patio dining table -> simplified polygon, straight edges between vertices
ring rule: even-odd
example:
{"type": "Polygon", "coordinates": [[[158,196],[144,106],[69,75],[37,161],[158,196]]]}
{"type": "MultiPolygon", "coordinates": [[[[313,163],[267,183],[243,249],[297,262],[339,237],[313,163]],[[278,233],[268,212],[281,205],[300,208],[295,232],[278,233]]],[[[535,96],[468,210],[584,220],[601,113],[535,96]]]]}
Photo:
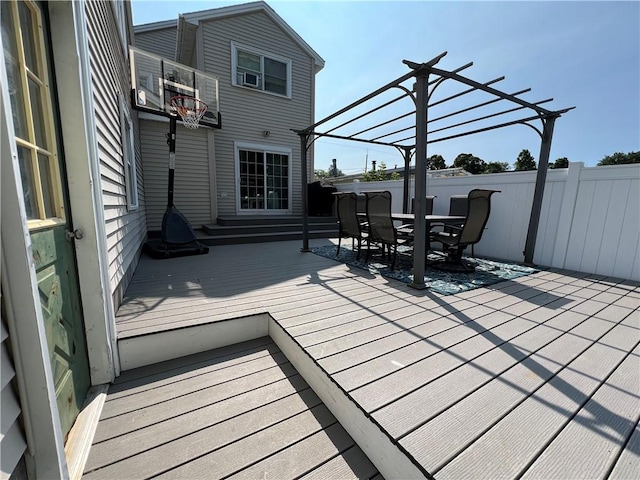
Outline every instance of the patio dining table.
{"type": "MultiPolygon", "coordinates": [[[[430,214],[425,216],[426,224],[426,234],[425,255],[427,255],[431,249],[429,238],[429,233],[433,224],[460,225],[464,223],[467,216],[440,215],[430,214]]],[[[413,222],[415,218],[414,214],[404,213],[391,213],[392,220],[395,220],[405,222],[413,222]]]]}
{"type": "MultiPolygon", "coordinates": [[[[433,214],[425,215],[428,230],[430,223],[461,224],[466,220],[466,216],[438,215],[433,214]]],[[[414,214],[406,213],[391,213],[392,220],[409,221],[413,221],[415,217],[414,214]]]]}

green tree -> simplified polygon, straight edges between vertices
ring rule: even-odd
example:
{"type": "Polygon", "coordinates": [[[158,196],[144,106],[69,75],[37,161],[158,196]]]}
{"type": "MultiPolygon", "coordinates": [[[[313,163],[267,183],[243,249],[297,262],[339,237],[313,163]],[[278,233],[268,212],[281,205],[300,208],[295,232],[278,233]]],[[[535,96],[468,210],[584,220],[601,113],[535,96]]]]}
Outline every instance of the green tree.
{"type": "Polygon", "coordinates": [[[508,162],[489,162],[488,164],[487,162],[485,169],[482,173],[500,173],[508,171],[510,168],[510,166],[508,162]]]}
{"type": "Polygon", "coordinates": [[[620,152],[615,152],[614,154],[606,156],[596,164],[600,166],[616,165],[640,163],[640,150],[635,152],[630,152],[625,154],[620,152]]]}
{"type": "MultiPolygon", "coordinates": [[[[316,178],[321,179],[334,178],[333,171],[333,167],[331,164],[327,170],[318,169],[314,170],[314,174],[316,178]]],[[[337,169],[337,177],[344,176],[344,173],[339,169],[337,169]]]]}
{"type": "MultiPolygon", "coordinates": [[[[384,162],[380,162],[379,167],[375,170],[370,170],[362,175],[362,180],[366,182],[381,181],[389,180],[390,175],[386,173],[386,165],[384,162]]],[[[391,180],[395,179],[391,174],[391,180]]],[[[400,175],[396,173],[397,177],[400,175]]]]}
{"type": "Polygon", "coordinates": [[[569,164],[569,161],[567,157],[563,157],[556,159],[554,163],[550,163],[549,166],[550,169],[568,168],[569,164]]]}
{"type": "Polygon", "coordinates": [[[436,170],[445,169],[446,167],[445,161],[443,157],[441,155],[437,154],[433,155],[427,159],[427,169],[430,170],[436,170]]]}
{"type": "Polygon", "coordinates": [[[453,168],[462,168],[470,173],[475,174],[479,174],[483,173],[486,167],[486,163],[481,159],[469,153],[462,153],[457,156],[452,165],[453,168]]]}
{"type": "Polygon", "coordinates": [[[536,163],[534,158],[531,154],[527,149],[523,149],[519,154],[514,165],[514,170],[519,171],[536,170],[536,163]]]}

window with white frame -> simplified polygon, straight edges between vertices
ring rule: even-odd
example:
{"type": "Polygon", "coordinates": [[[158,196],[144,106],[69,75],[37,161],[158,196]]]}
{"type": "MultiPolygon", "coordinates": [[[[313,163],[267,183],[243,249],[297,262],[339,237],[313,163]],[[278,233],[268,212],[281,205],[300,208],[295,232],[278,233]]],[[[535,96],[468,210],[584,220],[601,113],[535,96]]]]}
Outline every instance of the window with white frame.
{"type": "Polygon", "coordinates": [[[120,112],[123,162],[125,177],[125,183],[127,203],[128,210],[134,210],[138,208],[137,175],[134,142],[134,134],[133,123],[124,96],[120,95],[120,112]]]}
{"type": "Polygon", "coordinates": [[[234,85],[242,86],[256,89],[291,98],[291,60],[287,59],[255,49],[237,44],[232,43],[232,60],[234,75],[232,80],[234,85]]]}
{"type": "Polygon", "coordinates": [[[257,210],[270,211],[279,210],[288,211],[290,207],[290,191],[291,187],[290,166],[291,150],[255,145],[236,144],[237,169],[239,184],[239,204],[240,210],[257,210]]]}

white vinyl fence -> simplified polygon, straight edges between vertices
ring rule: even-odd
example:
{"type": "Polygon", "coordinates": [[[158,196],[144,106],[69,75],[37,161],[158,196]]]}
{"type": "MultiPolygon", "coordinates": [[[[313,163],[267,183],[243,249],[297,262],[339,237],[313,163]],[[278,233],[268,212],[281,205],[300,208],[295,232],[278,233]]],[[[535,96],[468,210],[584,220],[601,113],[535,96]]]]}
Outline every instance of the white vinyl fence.
{"type": "MultiPolygon", "coordinates": [[[[582,163],[570,163],[568,169],[548,170],[534,256],[535,264],[640,281],[640,164],[585,168],[582,163]]],[[[524,250],[535,186],[536,171],[455,177],[428,178],[426,195],[435,195],[434,214],[448,214],[450,195],[465,194],[474,187],[501,191],[492,196],[491,215],[481,241],[475,248],[476,255],[519,262],[524,260],[524,250]]],[[[392,193],[392,211],[401,213],[403,202],[403,180],[379,182],[356,182],[336,185],[338,190],[358,192],[388,190],[392,193]]],[[[410,181],[410,190],[413,197],[413,181],[410,181]]]]}

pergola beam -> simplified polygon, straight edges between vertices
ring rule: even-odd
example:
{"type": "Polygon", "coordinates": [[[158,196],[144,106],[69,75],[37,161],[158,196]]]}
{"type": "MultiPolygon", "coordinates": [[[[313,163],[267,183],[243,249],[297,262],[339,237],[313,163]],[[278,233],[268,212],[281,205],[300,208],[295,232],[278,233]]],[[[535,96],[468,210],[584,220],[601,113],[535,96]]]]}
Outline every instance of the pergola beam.
{"type": "MultiPolygon", "coordinates": [[[[432,123],[438,121],[460,114],[465,113],[469,111],[496,103],[505,100],[502,98],[494,98],[494,99],[471,106],[442,116],[431,119],[428,123],[432,123]]],[[[514,93],[511,95],[517,95],[531,91],[531,89],[527,88],[514,93]]],[[[432,104],[428,106],[433,106],[432,104]]]]}
{"type": "MultiPolygon", "coordinates": [[[[485,120],[507,114],[516,112],[524,109],[527,107],[519,106],[513,108],[478,117],[468,120],[429,131],[428,130],[428,134],[432,133],[436,133],[442,131],[466,125],[480,121],[485,120]]],[[[551,101],[554,99],[548,99],[538,102],[536,102],[537,104],[551,101]]]]}
{"type": "Polygon", "coordinates": [[[542,136],[537,177],[524,254],[526,263],[532,263],[550,152],[554,125],[557,118],[575,107],[552,111],[539,105],[553,100],[549,99],[531,103],[517,96],[523,93],[530,92],[529,88],[512,93],[502,92],[491,86],[505,78],[501,77],[482,83],[472,80],[458,73],[474,64],[469,63],[450,72],[434,66],[448,53],[444,52],[428,62],[420,64],[403,59],[411,71],[310,126],[296,132],[301,137],[304,216],[303,227],[303,251],[308,251],[308,238],[306,180],[307,149],[316,138],[324,137],[396,148],[403,152],[405,172],[405,194],[403,198],[403,211],[407,213],[409,198],[408,186],[411,156],[415,153],[415,198],[413,287],[424,288],[424,275],[426,251],[426,239],[425,202],[427,186],[427,146],[432,143],[440,142],[519,124],[526,125],[537,131],[542,136]],[[336,133],[339,129],[393,104],[406,97],[411,98],[415,105],[415,110],[363,129],[352,135],[336,133]],[[399,88],[405,91],[403,95],[345,121],[325,132],[319,131],[318,127],[373,99],[391,88],[399,88]],[[493,95],[493,99],[433,118],[428,120],[429,108],[461,97],[477,90],[493,95]],[[429,138],[434,133],[460,127],[525,109],[533,110],[534,115],[434,139],[429,138]],[[427,125],[499,102],[505,100],[515,103],[516,107],[497,112],[490,113],[468,120],[443,126],[431,131],[427,131],[427,125]],[[388,125],[407,117],[415,113],[415,126],[400,129],[367,139],[355,137],[388,125]],[[471,87],[452,95],[428,104],[437,86],[450,79],[471,87]],[[415,128],[414,136],[388,142],[380,140],[415,128]],[[410,90],[402,84],[413,78],[415,83],[410,90]],[[542,121],[542,131],[528,122],[542,121]]]}
{"type": "MultiPolygon", "coordinates": [[[[327,130],[327,133],[329,133],[345,126],[358,120],[363,118],[376,111],[378,111],[404,98],[408,95],[406,93],[396,98],[370,110],[331,129],[327,130]]],[[[376,126],[371,128],[376,128],[381,125],[376,126]]],[[[412,114],[414,112],[410,112],[408,115],[412,114]]],[[[352,135],[359,135],[356,133],[352,135]]]]}
{"type": "MultiPolygon", "coordinates": [[[[446,97],[436,102],[434,102],[428,105],[430,107],[436,106],[440,104],[446,103],[446,102],[473,92],[478,90],[477,88],[473,87],[466,90],[459,92],[448,97],[446,97]]],[[[502,76],[485,83],[483,84],[487,86],[501,81],[505,79],[505,76],[502,76]]]]}
{"type": "Polygon", "coordinates": [[[385,142],[381,142],[368,139],[362,139],[349,136],[344,136],[313,131],[311,132],[306,132],[310,135],[314,135],[318,137],[324,137],[359,142],[392,147],[404,147],[404,145],[399,144],[395,143],[385,142]]]}
{"type": "Polygon", "coordinates": [[[444,70],[433,68],[432,72],[437,75],[448,78],[451,78],[468,85],[476,87],[478,89],[497,96],[511,101],[518,104],[532,109],[540,114],[549,116],[554,114],[556,112],[539,107],[534,104],[521,99],[513,95],[502,92],[489,86],[486,86],[480,83],[453,72],[448,72],[444,70]]]}

